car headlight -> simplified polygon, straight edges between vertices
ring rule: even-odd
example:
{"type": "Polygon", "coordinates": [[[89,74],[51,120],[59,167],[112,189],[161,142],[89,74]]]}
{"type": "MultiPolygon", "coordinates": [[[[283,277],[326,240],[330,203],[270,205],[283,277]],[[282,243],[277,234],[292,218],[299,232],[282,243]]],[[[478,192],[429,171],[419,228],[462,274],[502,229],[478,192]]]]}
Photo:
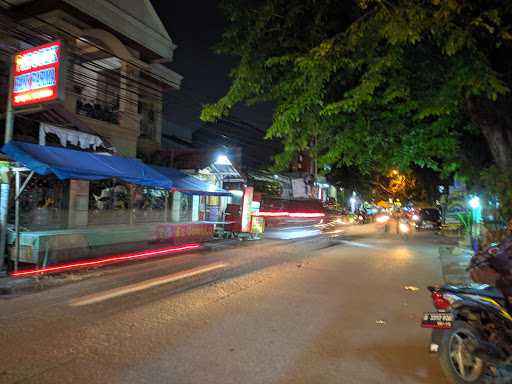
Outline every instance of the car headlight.
{"type": "Polygon", "coordinates": [[[387,215],[382,215],[378,217],[377,216],[376,221],[380,223],[384,223],[388,221],[389,220],[389,216],[387,215]]]}

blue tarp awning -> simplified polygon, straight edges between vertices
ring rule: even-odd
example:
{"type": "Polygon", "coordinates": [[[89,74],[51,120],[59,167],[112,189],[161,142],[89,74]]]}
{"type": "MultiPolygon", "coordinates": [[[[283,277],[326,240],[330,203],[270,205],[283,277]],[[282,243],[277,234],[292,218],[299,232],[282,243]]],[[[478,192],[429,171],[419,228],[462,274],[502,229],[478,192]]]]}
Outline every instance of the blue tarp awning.
{"type": "Polygon", "coordinates": [[[212,184],[198,179],[173,168],[156,166],[152,166],[156,171],[170,178],[173,183],[173,189],[181,192],[200,195],[221,196],[231,196],[231,193],[212,184]]]}
{"type": "Polygon", "coordinates": [[[80,151],[57,147],[52,147],[12,141],[2,147],[2,151],[14,160],[38,174],[43,175],[54,174],[60,179],[97,180],[106,179],[114,177],[131,184],[136,184],[156,188],[171,189],[173,184],[169,177],[156,171],[139,160],[135,159],[97,154],[90,152],[80,151]]]}

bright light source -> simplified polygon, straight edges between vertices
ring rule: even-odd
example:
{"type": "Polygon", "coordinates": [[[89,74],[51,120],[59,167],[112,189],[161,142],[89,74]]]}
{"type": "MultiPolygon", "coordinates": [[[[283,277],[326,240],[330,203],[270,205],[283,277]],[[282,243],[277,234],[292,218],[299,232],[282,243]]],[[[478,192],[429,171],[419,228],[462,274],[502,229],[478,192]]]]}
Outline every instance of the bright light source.
{"type": "Polygon", "coordinates": [[[226,155],[222,154],[219,154],[214,164],[219,165],[232,165],[232,164],[226,155]]]}
{"type": "Polygon", "coordinates": [[[399,231],[402,233],[408,233],[410,230],[410,228],[408,224],[404,223],[400,223],[399,226],[399,231]]]}
{"type": "Polygon", "coordinates": [[[274,179],[278,179],[280,177],[276,174],[273,175],[274,179]]]}
{"type": "Polygon", "coordinates": [[[390,217],[387,215],[381,215],[376,218],[376,221],[379,223],[384,223],[388,221],[390,217]]]}
{"type": "Polygon", "coordinates": [[[395,176],[399,174],[398,170],[394,169],[393,168],[392,173],[394,176],[395,176]]]}
{"type": "Polygon", "coordinates": [[[233,195],[235,196],[239,196],[239,197],[243,196],[244,192],[240,190],[232,190],[228,191],[233,195]]]}
{"type": "Polygon", "coordinates": [[[412,220],[415,221],[419,221],[420,217],[416,214],[413,214],[412,216],[412,220]]]}
{"type": "Polygon", "coordinates": [[[325,217],[325,214],[321,212],[292,212],[294,213],[289,213],[289,217],[294,218],[314,218],[325,217]]]}
{"type": "Polygon", "coordinates": [[[353,204],[357,203],[356,202],[356,198],[352,197],[350,199],[350,203],[353,204]]]}
{"type": "Polygon", "coordinates": [[[480,198],[478,196],[474,196],[469,200],[469,204],[472,209],[476,209],[480,208],[480,198]]]}

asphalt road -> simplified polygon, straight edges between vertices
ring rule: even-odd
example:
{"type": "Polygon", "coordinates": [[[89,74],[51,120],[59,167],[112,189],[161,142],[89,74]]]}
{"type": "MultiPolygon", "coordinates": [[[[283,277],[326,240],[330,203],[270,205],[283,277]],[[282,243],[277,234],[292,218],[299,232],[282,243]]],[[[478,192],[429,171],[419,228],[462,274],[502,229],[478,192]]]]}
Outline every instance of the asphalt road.
{"type": "Polygon", "coordinates": [[[382,228],[370,225],[349,228],[335,238],[317,236],[302,238],[285,236],[286,240],[272,239],[243,243],[235,247],[221,247],[215,252],[200,252],[106,268],[94,272],[65,275],[69,283],[39,292],[0,297],[0,383],[180,383],[248,383],[282,384],[319,383],[446,383],[435,356],[428,354],[429,332],[418,327],[422,312],[432,308],[426,285],[442,281],[436,236],[421,233],[406,241],[382,233],[382,228]],[[417,286],[419,291],[406,290],[403,286],[417,286]]]}

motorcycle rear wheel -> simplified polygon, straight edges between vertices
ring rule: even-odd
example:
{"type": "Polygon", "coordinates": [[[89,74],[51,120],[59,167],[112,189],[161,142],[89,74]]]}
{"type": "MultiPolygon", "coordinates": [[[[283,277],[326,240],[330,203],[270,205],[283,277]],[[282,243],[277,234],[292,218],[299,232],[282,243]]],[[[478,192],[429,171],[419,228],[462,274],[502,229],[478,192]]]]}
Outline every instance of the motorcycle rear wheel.
{"type": "Polygon", "coordinates": [[[460,321],[455,321],[451,329],[447,330],[443,334],[439,351],[440,366],[445,374],[453,383],[460,384],[484,384],[491,383],[493,378],[489,375],[489,371],[484,361],[472,355],[468,348],[468,343],[475,342],[478,338],[478,332],[466,322],[460,321]]]}

